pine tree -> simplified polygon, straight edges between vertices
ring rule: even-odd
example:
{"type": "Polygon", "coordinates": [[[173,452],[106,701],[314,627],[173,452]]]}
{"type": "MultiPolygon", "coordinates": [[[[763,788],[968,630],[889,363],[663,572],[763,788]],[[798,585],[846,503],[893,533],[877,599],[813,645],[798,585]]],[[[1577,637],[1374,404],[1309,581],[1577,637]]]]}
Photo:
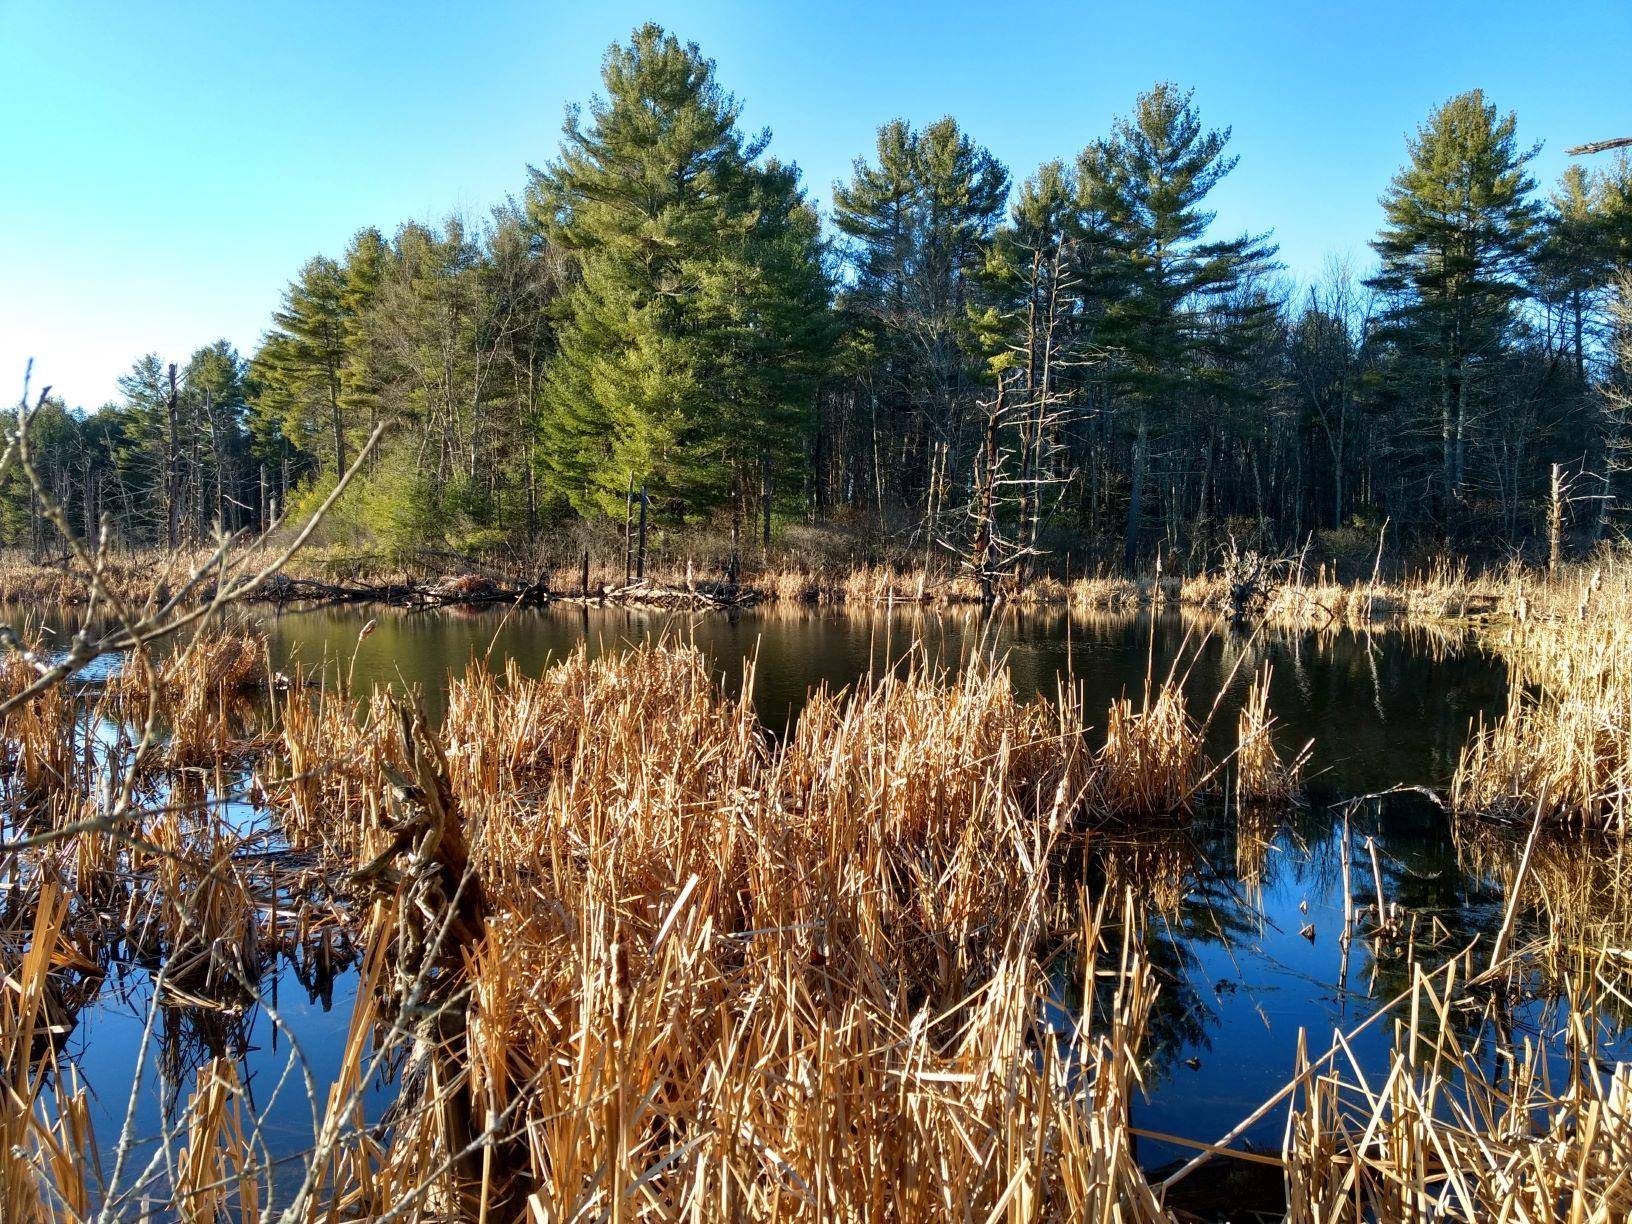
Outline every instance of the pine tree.
{"type": "Polygon", "coordinates": [[[327,444],[332,446],[333,470],[336,475],[348,466],[342,375],[346,361],[345,279],[341,268],[333,259],[319,257],[309,261],[286,290],[281,308],[273,316],[274,328],[268,332],[254,360],[258,391],[257,412],[277,418],[282,435],[308,456],[317,457],[327,444]]]}
{"type": "Polygon", "coordinates": [[[1632,158],[1623,153],[1613,164],[1596,175],[1593,187],[1593,210],[1597,220],[1602,253],[1607,262],[1611,280],[1621,285],[1632,272],[1632,158]]]}
{"type": "Polygon", "coordinates": [[[166,543],[165,505],[168,440],[165,403],[168,393],[167,367],[157,354],[149,353],[135,361],[130,371],[117,380],[124,401],[117,409],[121,427],[113,444],[115,499],[128,539],[161,546],[166,543]]]}
{"type": "Polygon", "coordinates": [[[1007,171],[988,151],[974,143],[951,118],[944,118],[918,132],[899,119],[878,130],[875,165],[857,159],[850,182],[834,188],[834,223],[848,241],[847,257],[854,277],[842,304],[865,331],[859,342],[874,353],[872,375],[901,446],[888,462],[901,495],[910,496],[921,488],[931,498],[929,473],[941,454],[961,470],[976,440],[974,404],[983,380],[980,337],[971,310],[980,305],[980,283],[989,245],[1003,213],[1009,186],[1007,171]]]}
{"type": "MultiPolygon", "coordinates": [[[[738,130],[739,104],[717,84],[712,61],[651,23],[609,50],[603,65],[604,96],[591,101],[588,117],[570,112],[559,161],[536,178],[529,205],[541,232],[575,256],[579,276],[560,302],[557,352],[548,369],[543,396],[543,446],[548,482],[579,512],[621,513],[630,477],[676,516],[725,503],[740,484],[736,455],[742,439],[773,424],[780,407],[761,380],[744,376],[737,311],[750,309],[721,288],[753,286],[755,294],[801,296],[807,289],[814,250],[779,277],[766,234],[794,224],[797,194],[766,189],[767,176],[785,172],[755,166],[769,136],[746,140],[738,130]]],[[[755,336],[763,352],[798,347],[784,313],[760,310],[757,322],[780,329],[755,336]]]]}
{"type": "Polygon", "coordinates": [[[852,182],[834,188],[834,222],[853,243],[848,253],[854,276],[851,296],[879,318],[898,327],[905,326],[908,287],[916,265],[915,251],[921,220],[915,135],[904,121],[897,118],[879,129],[876,141],[876,167],[859,158],[854,162],[852,182]]]}
{"type": "Polygon", "coordinates": [[[1372,245],[1381,259],[1381,271],[1370,283],[1392,297],[1384,322],[1405,353],[1419,358],[1437,413],[1441,446],[1437,490],[1440,526],[1454,530],[1453,513],[1461,498],[1474,422],[1473,399],[1481,369],[1501,356],[1516,318],[1515,306],[1528,292],[1528,266],[1536,235],[1538,211],[1531,197],[1535,184],[1524,168],[1538,150],[1519,147],[1514,114],[1502,117],[1478,89],[1454,97],[1436,109],[1408,144],[1409,158],[1382,199],[1387,224],[1372,245]]]}
{"type": "Polygon", "coordinates": [[[773,491],[793,487],[793,477],[800,473],[815,389],[835,339],[829,283],[821,262],[822,246],[819,218],[799,188],[797,169],[771,160],[763,169],[751,168],[749,190],[754,223],[735,257],[718,261],[702,279],[699,305],[708,321],[710,383],[719,389],[716,426],[722,444],[721,459],[729,476],[734,525],[757,509],[762,531],[768,537],[773,491]]]}
{"type": "Polygon", "coordinates": [[[1110,136],[1086,148],[1076,165],[1087,255],[1098,265],[1088,284],[1100,322],[1099,342],[1115,356],[1107,368],[1107,388],[1124,409],[1134,435],[1124,554],[1125,567],[1133,568],[1145,511],[1145,489],[1153,438],[1173,423],[1176,411],[1187,399],[1244,391],[1229,378],[1230,360],[1252,345],[1272,311],[1265,304],[1212,315],[1209,308],[1235,295],[1242,283],[1269,267],[1275,250],[1263,237],[1205,238],[1215,214],[1201,206],[1209,193],[1237,164],[1225,154],[1231,130],[1205,130],[1189,92],[1161,82],[1139,98],[1131,115],[1116,122],[1110,136]]]}
{"type": "Polygon", "coordinates": [[[342,267],[343,284],[340,292],[342,344],[345,353],[340,373],[340,408],[344,420],[371,429],[381,415],[380,393],[386,377],[385,358],[381,352],[373,312],[393,252],[377,228],[369,227],[358,232],[350,243],[342,267]]]}
{"type": "Polygon", "coordinates": [[[185,496],[194,539],[206,540],[216,524],[229,529],[236,525],[237,485],[243,455],[244,363],[229,341],[222,339],[195,352],[181,374],[184,392],[180,399],[184,422],[185,496]]]}

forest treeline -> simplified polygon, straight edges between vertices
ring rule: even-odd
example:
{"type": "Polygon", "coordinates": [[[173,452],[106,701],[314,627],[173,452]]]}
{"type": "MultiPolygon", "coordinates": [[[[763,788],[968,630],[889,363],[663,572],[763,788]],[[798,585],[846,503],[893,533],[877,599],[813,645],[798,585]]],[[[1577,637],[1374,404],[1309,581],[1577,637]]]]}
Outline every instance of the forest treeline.
{"type": "MultiPolygon", "coordinates": [[[[794,520],[830,524],[868,555],[954,557],[984,572],[1020,572],[1070,554],[1077,565],[1203,564],[1226,539],[1370,558],[1385,524],[1396,549],[1486,556],[1545,548],[1550,520],[1563,514],[1573,549],[1617,531],[1629,508],[1632,429],[1626,410],[1632,171],[1625,157],[1538,189],[1515,119],[1473,90],[1427,114],[1386,185],[1374,268],[1331,267],[1312,285],[1289,280],[1268,234],[1219,235],[1207,197],[1234,167],[1227,128],[1210,128],[1187,90],[1159,83],[1074,157],[1045,164],[1020,181],[956,121],[885,123],[822,218],[766,134],[744,132],[735,100],[698,49],[648,25],[606,54],[601,94],[568,114],[558,155],[486,219],[362,229],[340,257],[317,256],[297,272],[253,355],[220,340],[176,363],[148,354],[121,381],[122,400],[88,412],[45,403],[30,430],[36,470],[74,523],[90,534],[105,515],[122,546],[187,546],[224,527],[255,529],[326,494],[378,423],[387,430],[326,530],[334,542],[377,551],[422,547],[541,555],[623,518],[643,490],[654,530],[704,524],[743,553],[794,520]]],[[[0,508],[5,542],[50,548],[28,484],[13,477],[0,508]]]]}

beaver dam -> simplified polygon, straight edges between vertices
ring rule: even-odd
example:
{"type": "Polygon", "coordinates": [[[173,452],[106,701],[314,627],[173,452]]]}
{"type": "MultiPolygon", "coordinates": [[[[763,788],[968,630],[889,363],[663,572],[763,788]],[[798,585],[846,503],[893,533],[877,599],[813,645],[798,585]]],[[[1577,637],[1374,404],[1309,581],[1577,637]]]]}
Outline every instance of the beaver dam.
{"type": "MultiPolygon", "coordinates": [[[[1,1035],[4,1219],[359,1220],[1623,1219],[1632,1208],[1632,907],[1621,821],[1632,703],[1601,576],[1545,603],[1533,595],[1502,639],[1458,627],[1232,631],[1176,612],[775,611],[699,616],[586,607],[417,613],[356,608],[261,613],[203,627],[177,646],[110,659],[5,710],[1,1035]]],[[[69,629],[19,629],[35,654],[9,654],[0,697],[23,693],[69,629]]]]}

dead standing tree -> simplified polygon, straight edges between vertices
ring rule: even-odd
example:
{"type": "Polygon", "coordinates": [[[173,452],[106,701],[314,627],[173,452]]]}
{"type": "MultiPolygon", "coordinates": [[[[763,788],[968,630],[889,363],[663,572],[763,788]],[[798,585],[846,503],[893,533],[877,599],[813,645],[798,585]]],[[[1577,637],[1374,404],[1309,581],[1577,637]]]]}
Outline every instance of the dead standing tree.
{"type": "Polygon", "coordinates": [[[1231,625],[1242,626],[1259,617],[1266,611],[1289,565],[1285,558],[1277,558],[1253,548],[1241,551],[1233,534],[1229,538],[1223,557],[1226,605],[1223,610],[1231,625]]]}
{"type": "MultiPolygon", "coordinates": [[[[1062,305],[1075,284],[1069,273],[1071,242],[1056,235],[1054,240],[1024,248],[1024,311],[1008,319],[1018,331],[991,364],[997,375],[996,395],[980,403],[980,440],[974,457],[971,493],[965,513],[972,522],[965,564],[974,575],[987,602],[995,600],[1006,577],[1016,592],[1024,587],[1032,560],[1042,554],[1042,527],[1058,502],[1047,495],[1069,483],[1061,438],[1070,400],[1056,390],[1058,370],[1067,363],[1060,334],[1067,314],[1062,305]]],[[[944,448],[932,473],[927,537],[937,539],[937,510],[944,500],[946,454],[944,448]]]]}
{"type": "Polygon", "coordinates": [[[982,445],[976,459],[974,477],[974,496],[969,507],[974,524],[968,563],[981,587],[983,599],[987,602],[994,601],[998,568],[993,563],[999,544],[996,505],[996,493],[1002,454],[999,447],[999,437],[1006,411],[1005,400],[1007,381],[1000,375],[995,398],[987,406],[982,445]]]}
{"type": "Polygon", "coordinates": [[[1053,473],[1051,438],[1057,436],[1059,406],[1047,394],[1015,394],[1026,388],[1031,379],[1018,372],[999,374],[995,395],[985,402],[980,446],[975,457],[971,495],[966,512],[971,524],[966,565],[980,585],[983,601],[995,602],[1006,576],[1011,576],[1018,588],[1032,559],[1042,554],[1037,542],[1042,507],[1048,488],[1064,484],[1066,478],[1053,473]]]}
{"type": "Polygon", "coordinates": [[[1063,484],[1057,475],[1061,418],[1066,401],[1056,393],[1056,370],[1062,363],[1060,331],[1064,317],[1062,301],[1078,287],[1078,280],[1066,271],[1074,246],[1068,238],[1055,243],[1046,259],[1043,247],[1033,248],[1024,343],[1014,348],[1023,353],[1025,403],[1021,411],[1018,543],[1024,551],[1015,561],[1014,575],[1017,586],[1024,583],[1026,559],[1038,553],[1041,528],[1044,519],[1043,494],[1045,484],[1063,484]]]}
{"type": "MultiPolygon", "coordinates": [[[[1547,522],[1547,571],[1549,575],[1555,574],[1565,559],[1567,541],[1566,537],[1573,506],[1583,503],[1594,503],[1596,516],[1601,516],[1603,509],[1614,501],[1610,475],[1590,471],[1582,464],[1572,471],[1556,461],[1551,465],[1547,522]],[[1589,487],[1597,486],[1605,491],[1584,493],[1576,491],[1583,480],[1590,482],[1589,487]]],[[[1610,473],[1616,469],[1611,455],[1610,473]]]]}

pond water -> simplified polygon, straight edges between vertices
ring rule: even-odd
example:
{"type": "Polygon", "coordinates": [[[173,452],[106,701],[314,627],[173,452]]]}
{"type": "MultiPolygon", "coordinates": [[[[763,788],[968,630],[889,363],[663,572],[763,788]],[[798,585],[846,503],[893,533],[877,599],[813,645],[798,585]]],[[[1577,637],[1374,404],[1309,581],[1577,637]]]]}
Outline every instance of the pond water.
{"type": "Polygon", "coordinates": [[[1317,790],[1348,797],[1406,782],[1436,784],[1449,780],[1471,719],[1505,707],[1505,668],[1459,632],[1265,633],[1252,637],[1220,632],[1213,623],[1175,616],[1085,616],[1062,611],[1010,613],[992,619],[973,609],[866,615],[811,610],[704,616],[560,606],[512,613],[326,609],[263,617],[276,664],[332,662],[351,671],[358,692],[375,683],[419,685],[433,717],[441,713],[447,679],[478,657],[499,668],[510,657],[534,674],[584,642],[594,654],[656,639],[692,642],[712,660],[728,692],[739,692],[746,659],[755,659],[753,701],[761,721],[774,732],[784,728],[815,684],[842,686],[916,647],[949,668],[983,648],[1007,659],[1017,691],[1052,696],[1066,674],[1082,685],[1090,718],[1126,693],[1137,698],[1150,671],[1161,678],[1178,662],[1198,718],[1233,676],[1212,726],[1220,752],[1234,737],[1235,715],[1255,666],[1267,660],[1275,667],[1270,706],[1284,725],[1286,743],[1316,741],[1317,790]]]}
{"type": "MultiPolygon", "coordinates": [[[[753,702],[773,734],[786,728],[814,684],[844,685],[916,647],[950,668],[983,648],[1006,657],[1017,689],[1051,695],[1064,674],[1083,686],[1091,721],[1125,693],[1138,696],[1148,675],[1180,668],[1195,715],[1205,718],[1222,690],[1208,733],[1219,756],[1233,744],[1236,711],[1255,669],[1267,660],[1274,668],[1270,702],[1283,752],[1314,741],[1306,804],[1261,820],[1257,851],[1230,811],[1204,813],[1179,825],[1119,831],[1117,839],[1158,844],[1183,877],[1182,900],[1155,921],[1152,951],[1162,981],[1145,1092],[1135,1107],[1135,1126],[1205,1141],[1221,1137],[1290,1079],[1300,1028],[1322,1053],[1334,1027],[1349,1028],[1407,985],[1408,956],[1375,953],[1362,939],[1343,955],[1343,841],[1349,839],[1351,888],[1361,903],[1376,895],[1366,838],[1373,839],[1385,897],[1439,932],[1448,951],[1500,923],[1504,903],[1498,884],[1467,868],[1438,805],[1413,792],[1348,802],[1401,785],[1443,787],[1474,719],[1498,714],[1507,701],[1504,665],[1460,631],[1225,632],[1173,615],[1087,616],[1055,612],[986,616],[977,611],[841,614],[815,611],[696,616],[573,607],[503,613],[421,613],[357,608],[295,611],[259,617],[279,668],[327,664],[349,669],[359,691],[375,683],[418,686],[433,714],[441,713],[447,679],[476,658],[537,672],[584,641],[596,653],[662,637],[693,642],[712,660],[728,690],[736,691],[752,659],[753,702]]],[[[263,1009],[254,1009],[224,1034],[159,1031],[150,1035],[155,1055],[222,1046],[243,1054],[274,1154],[310,1138],[311,1117],[298,1083],[284,1083],[287,1048],[263,1009]]],[[[121,983],[111,977],[97,1005],[87,1010],[69,1046],[98,1098],[98,1135],[116,1136],[146,1009],[140,973],[121,983]]],[[[336,976],[279,972],[275,1007],[308,1052],[310,1074],[321,1085],[338,1060],[356,982],[344,969],[336,976]]],[[[1361,1061],[1379,1066],[1388,1052],[1388,1025],[1378,1024],[1355,1045],[1361,1061]]],[[[1277,1109],[1247,1133],[1249,1142],[1278,1150],[1286,1115],[1277,1109]]],[[[1152,1167],[1189,1153],[1146,1138],[1139,1156],[1152,1167]]],[[[139,1106],[150,1134],[165,1105],[156,1079],[139,1106]]],[[[1540,1010],[1513,1017],[1519,1029],[1544,1022],[1540,1010]]]]}

